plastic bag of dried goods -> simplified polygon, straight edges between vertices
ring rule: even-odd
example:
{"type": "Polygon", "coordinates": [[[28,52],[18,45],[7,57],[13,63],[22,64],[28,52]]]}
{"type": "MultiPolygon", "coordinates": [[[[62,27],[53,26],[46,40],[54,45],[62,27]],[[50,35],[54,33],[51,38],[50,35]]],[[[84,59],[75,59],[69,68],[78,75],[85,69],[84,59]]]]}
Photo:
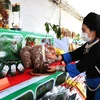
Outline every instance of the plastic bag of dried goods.
{"type": "Polygon", "coordinates": [[[51,48],[48,46],[40,45],[36,45],[32,47],[32,52],[31,50],[32,56],[32,62],[34,66],[34,72],[39,73],[48,73],[47,70],[48,67],[52,62],[53,64],[54,60],[47,58],[46,55],[47,52],[55,53],[55,50],[54,52],[55,49],[54,50],[52,46],[51,48]]]}
{"type": "Polygon", "coordinates": [[[27,46],[23,47],[20,51],[20,56],[23,64],[25,68],[29,68],[32,67],[31,54],[31,47],[30,46],[27,46]]]}

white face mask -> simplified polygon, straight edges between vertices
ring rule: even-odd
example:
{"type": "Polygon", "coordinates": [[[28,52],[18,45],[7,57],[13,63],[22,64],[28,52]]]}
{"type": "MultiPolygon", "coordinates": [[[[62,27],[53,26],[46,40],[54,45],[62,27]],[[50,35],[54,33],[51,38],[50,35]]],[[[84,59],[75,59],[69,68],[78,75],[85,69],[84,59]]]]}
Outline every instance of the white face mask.
{"type": "Polygon", "coordinates": [[[84,41],[88,42],[92,39],[88,37],[87,33],[81,33],[81,37],[84,41]]]}

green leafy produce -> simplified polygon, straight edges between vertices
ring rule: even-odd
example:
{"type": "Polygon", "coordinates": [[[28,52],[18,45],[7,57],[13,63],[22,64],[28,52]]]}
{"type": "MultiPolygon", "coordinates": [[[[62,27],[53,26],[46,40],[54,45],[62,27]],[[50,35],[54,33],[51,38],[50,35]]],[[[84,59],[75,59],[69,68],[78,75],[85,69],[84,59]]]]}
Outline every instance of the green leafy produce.
{"type": "Polygon", "coordinates": [[[5,62],[3,61],[7,62],[5,61],[9,61],[12,60],[10,61],[15,60],[19,58],[19,52],[22,47],[22,45],[21,41],[15,41],[12,39],[10,39],[6,37],[2,37],[1,39],[0,37],[0,51],[3,52],[1,51],[5,52],[6,55],[4,57],[0,58],[0,62],[1,61],[5,62]]]}

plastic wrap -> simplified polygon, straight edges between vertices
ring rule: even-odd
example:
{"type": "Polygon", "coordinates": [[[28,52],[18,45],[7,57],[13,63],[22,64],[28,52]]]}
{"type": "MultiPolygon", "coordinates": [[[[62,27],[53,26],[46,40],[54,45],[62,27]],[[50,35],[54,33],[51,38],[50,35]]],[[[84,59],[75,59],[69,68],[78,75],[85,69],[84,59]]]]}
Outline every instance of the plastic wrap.
{"type": "Polygon", "coordinates": [[[19,52],[22,47],[22,38],[19,36],[12,36],[8,34],[7,35],[3,34],[2,36],[1,34],[0,41],[0,62],[2,65],[0,69],[0,78],[2,78],[6,76],[8,73],[11,77],[12,76],[16,75],[17,68],[16,67],[18,66],[16,66],[20,61],[21,63],[20,59],[19,52]]]}
{"type": "Polygon", "coordinates": [[[11,38],[5,37],[1,37],[0,40],[0,54],[2,54],[2,56],[0,56],[0,62],[13,61],[15,61],[19,59],[19,52],[22,47],[21,39],[20,41],[18,41],[16,40],[11,38]]]}
{"type": "Polygon", "coordinates": [[[31,54],[31,47],[30,46],[27,46],[23,47],[20,51],[20,56],[23,64],[25,68],[29,68],[32,67],[31,54]]]}
{"type": "Polygon", "coordinates": [[[40,100],[66,100],[67,96],[67,89],[66,88],[61,86],[56,86],[58,87],[55,86],[52,90],[46,93],[40,100]]]}
{"type": "Polygon", "coordinates": [[[36,45],[32,47],[32,53],[31,51],[32,55],[32,62],[34,66],[34,72],[39,73],[47,73],[47,69],[50,64],[54,62],[54,60],[50,59],[47,58],[46,55],[47,52],[55,53],[55,51],[53,47],[47,46],[46,47],[42,45],[36,45]]]}

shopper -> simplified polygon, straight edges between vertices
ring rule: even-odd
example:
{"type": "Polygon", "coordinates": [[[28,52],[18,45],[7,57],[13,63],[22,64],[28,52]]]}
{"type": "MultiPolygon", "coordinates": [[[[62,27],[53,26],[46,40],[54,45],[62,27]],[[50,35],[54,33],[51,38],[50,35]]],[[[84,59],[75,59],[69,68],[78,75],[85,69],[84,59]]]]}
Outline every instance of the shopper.
{"type": "Polygon", "coordinates": [[[72,52],[66,53],[62,55],[58,56],[49,54],[47,54],[47,58],[48,56],[49,58],[57,60],[57,61],[64,60],[64,61],[66,64],[66,66],[64,67],[56,67],[56,68],[51,66],[49,67],[48,72],[53,72],[57,70],[61,71],[65,71],[69,73],[71,77],[74,77],[85,71],[86,71],[86,76],[87,92],[87,100],[100,100],[100,15],[99,15],[95,13],[91,12],[83,19],[82,30],[82,38],[86,41],[87,41],[83,46],[79,48],[72,52]],[[69,63],[73,61],[78,61],[77,63],[73,64],[69,63]]]}

